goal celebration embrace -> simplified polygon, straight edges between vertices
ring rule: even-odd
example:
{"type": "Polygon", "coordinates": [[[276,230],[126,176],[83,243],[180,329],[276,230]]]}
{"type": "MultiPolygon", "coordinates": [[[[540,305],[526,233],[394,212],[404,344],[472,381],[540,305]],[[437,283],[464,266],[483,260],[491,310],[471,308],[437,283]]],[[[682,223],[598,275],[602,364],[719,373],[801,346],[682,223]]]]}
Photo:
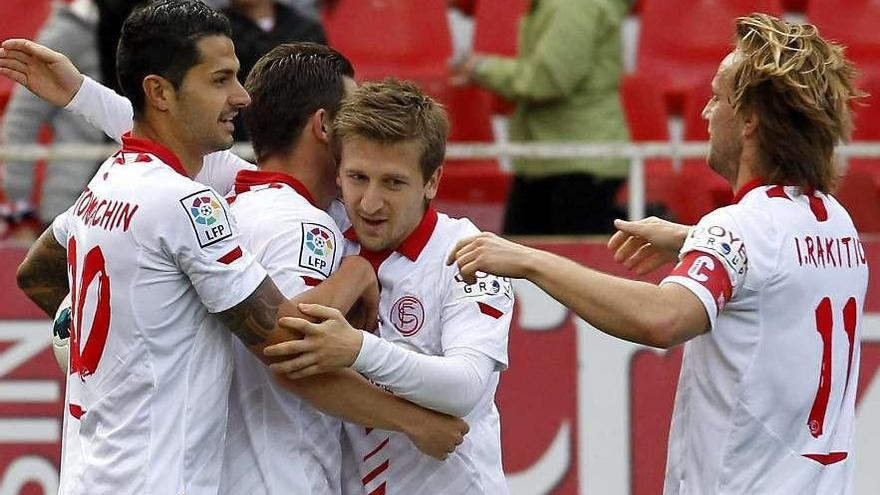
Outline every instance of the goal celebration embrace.
{"type": "Polygon", "coordinates": [[[54,6],[38,38],[4,35],[0,43],[0,77],[15,89],[0,126],[5,137],[42,111],[56,141],[94,131],[111,142],[80,184],[71,174],[89,163],[8,164],[0,193],[16,286],[4,297],[35,322],[15,327],[0,319],[0,339],[12,339],[20,373],[0,390],[27,417],[24,397],[55,397],[44,418],[0,416],[10,426],[0,487],[10,493],[232,495],[767,494],[872,494],[880,452],[880,396],[871,385],[880,364],[878,298],[868,282],[875,250],[870,213],[880,199],[872,168],[838,154],[869,122],[859,111],[870,106],[873,74],[858,49],[826,35],[818,13],[800,21],[725,3],[695,6],[720,39],[695,77],[684,66],[650,77],[641,44],[662,42],[651,19],[669,6],[614,0],[525,0],[495,7],[494,0],[384,3],[158,0],[115,4],[104,0],[75,0],[54,6]],[[665,158],[638,162],[648,189],[615,153],[504,155],[490,166],[446,151],[478,127],[478,108],[507,113],[489,134],[519,145],[595,144],[606,151],[641,138],[643,121],[660,107],[682,112],[685,137],[706,135],[706,159],[675,164],[665,158]],[[42,457],[19,457],[30,424],[56,425],[42,457]],[[624,61],[631,22],[641,22],[637,73],[624,61]],[[653,216],[621,218],[624,187],[631,201],[649,200],[653,216]],[[24,350],[33,347],[46,364],[50,347],[59,367],[32,375],[24,350]],[[53,29],[94,35],[81,58],[53,29]],[[483,30],[493,22],[510,31],[510,48],[492,48],[483,30]],[[442,52],[442,63],[404,64],[413,46],[442,52]],[[44,192],[19,200],[15,184],[38,180],[44,192]],[[503,176],[505,206],[478,203],[500,192],[503,176]],[[453,26],[449,40],[438,38],[435,21],[453,26]],[[40,386],[33,376],[55,376],[61,385],[40,386]],[[474,39],[455,38],[475,22],[474,39]]]}

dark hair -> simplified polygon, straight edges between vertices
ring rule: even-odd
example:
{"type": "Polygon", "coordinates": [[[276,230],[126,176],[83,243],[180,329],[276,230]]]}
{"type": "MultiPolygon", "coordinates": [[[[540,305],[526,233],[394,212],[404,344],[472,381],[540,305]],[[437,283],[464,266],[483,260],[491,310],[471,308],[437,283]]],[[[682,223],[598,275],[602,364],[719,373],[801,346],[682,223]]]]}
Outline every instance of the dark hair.
{"type": "Polygon", "coordinates": [[[145,97],[142,87],[144,78],[149,75],[158,75],[168,80],[175,88],[179,88],[188,70],[199,63],[200,55],[196,44],[203,37],[215,35],[231,37],[229,20],[222,14],[198,0],[157,0],[135,9],[124,23],[117,49],[117,76],[121,90],[131,102],[136,118],[144,112],[145,97]]]}
{"type": "Polygon", "coordinates": [[[247,78],[245,87],[251,97],[251,103],[242,113],[258,161],[279,153],[286,153],[301,134],[308,119],[319,109],[324,109],[332,121],[344,96],[344,77],[354,78],[354,70],[350,61],[334,49],[319,44],[305,43],[280,44],[257,61],[247,78]]]}
{"type": "Polygon", "coordinates": [[[365,83],[349,98],[345,99],[334,122],[334,150],[338,158],[341,154],[342,143],[347,139],[355,137],[384,144],[395,144],[416,140],[421,147],[420,168],[426,182],[443,163],[450,124],[443,106],[424,93],[415,83],[389,78],[381,82],[365,83]]]}

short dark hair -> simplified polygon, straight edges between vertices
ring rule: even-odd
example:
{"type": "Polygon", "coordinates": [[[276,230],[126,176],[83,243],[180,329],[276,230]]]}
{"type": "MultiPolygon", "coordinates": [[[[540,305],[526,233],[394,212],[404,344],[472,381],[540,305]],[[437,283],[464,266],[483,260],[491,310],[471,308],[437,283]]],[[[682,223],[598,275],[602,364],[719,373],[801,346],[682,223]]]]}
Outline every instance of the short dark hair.
{"type": "Polygon", "coordinates": [[[324,109],[331,120],[337,112],[344,96],[344,77],[354,78],[354,70],[351,62],[334,49],[319,44],[303,42],[279,45],[258,60],[246,79],[245,87],[251,97],[251,104],[242,113],[258,161],[279,153],[286,153],[300,136],[309,117],[320,109],[324,109]]]}
{"type": "Polygon", "coordinates": [[[443,163],[450,126],[444,107],[422,91],[416,83],[388,78],[383,81],[366,83],[349,98],[345,99],[334,122],[334,150],[338,159],[341,155],[341,147],[348,138],[359,138],[383,144],[396,144],[415,140],[421,147],[420,166],[424,181],[428,181],[434,173],[443,163]]]}
{"type": "Polygon", "coordinates": [[[215,35],[231,37],[231,30],[228,18],[198,0],[158,0],[134,9],[123,25],[117,49],[117,76],[121,90],[131,102],[136,118],[144,112],[145,97],[142,87],[144,78],[151,74],[161,76],[170,82],[175,88],[179,88],[188,70],[199,63],[200,55],[196,44],[203,37],[215,35]]]}

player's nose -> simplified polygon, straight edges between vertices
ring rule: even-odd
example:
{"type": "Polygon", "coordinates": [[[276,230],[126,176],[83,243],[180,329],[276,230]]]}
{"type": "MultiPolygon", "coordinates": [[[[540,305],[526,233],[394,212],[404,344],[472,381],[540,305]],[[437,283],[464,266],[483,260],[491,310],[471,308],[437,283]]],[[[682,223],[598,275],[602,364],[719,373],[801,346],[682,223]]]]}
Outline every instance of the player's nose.
{"type": "Polygon", "coordinates": [[[371,215],[379,212],[384,204],[384,199],[381,193],[375,185],[369,185],[365,190],[363,195],[360,201],[360,205],[363,212],[369,215],[371,215]]]}
{"type": "Polygon", "coordinates": [[[229,102],[232,107],[237,108],[242,108],[247,106],[250,104],[251,100],[250,96],[242,85],[236,80],[233,85],[232,92],[229,97],[229,102]]]}

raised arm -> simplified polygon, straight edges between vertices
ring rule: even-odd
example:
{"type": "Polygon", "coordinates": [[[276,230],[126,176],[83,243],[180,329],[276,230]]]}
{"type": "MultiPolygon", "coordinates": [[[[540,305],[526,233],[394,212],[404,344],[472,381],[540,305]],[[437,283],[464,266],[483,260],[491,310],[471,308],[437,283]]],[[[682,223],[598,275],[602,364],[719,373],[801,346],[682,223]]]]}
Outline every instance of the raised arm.
{"type": "MultiPolygon", "coordinates": [[[[123,134],[131,130],[133,125],[133,110],[129,100],[81,73],[73,63],[64,55],[32,41],[21,39],[11,39],[3,42],[0,48],[0,73],[16,82],[47,102],[75,113],[119,143],[123,134]]],[[[250,163],[227,150],[206,155],[200,174],[195,179],[223,193],[228,192],[238,170],[255,168],[250,163]]]]}

